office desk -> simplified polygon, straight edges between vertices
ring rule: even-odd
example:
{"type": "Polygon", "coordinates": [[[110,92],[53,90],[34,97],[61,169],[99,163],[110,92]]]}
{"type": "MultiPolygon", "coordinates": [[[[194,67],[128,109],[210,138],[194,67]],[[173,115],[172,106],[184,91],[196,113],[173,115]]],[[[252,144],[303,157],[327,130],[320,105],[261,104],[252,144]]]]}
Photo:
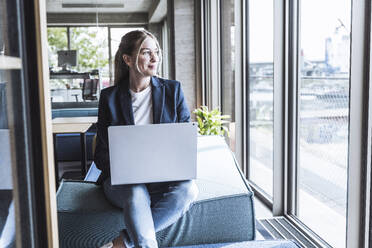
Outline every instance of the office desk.
{"type": "Polygon", "coordinates": [[[53,123],[53,134],[54,148],[55,168],[56,184],[58,188],[58,184],[59,180],[58,172],[57,143],[57,134],[67,134],[76,133],[80,134],[81,154],[81,172],[83,177],[86,173],[86,166],[87,162],[86,160],[87,156],[86,149],[86,133],[89,128],[90,128],[91,124],[92,123],[53,123]]]}
{"type": "Polygon", "coordinates": [[[89,116],[85,117],[62,117],[54,118],[52,121],[53,124],[80,124],[87,123],[92,124],[97,122],[97,116],[89,116]]]}
{"type": "Polygon", "coordinates": [[[93,77],[99,77],[99,71],[97,70],[93,70],[89,72],[82,72],[64,71],[60,71],[54,72],[56,71],[50,71],[50,79],[89,79],[93,77]]]}

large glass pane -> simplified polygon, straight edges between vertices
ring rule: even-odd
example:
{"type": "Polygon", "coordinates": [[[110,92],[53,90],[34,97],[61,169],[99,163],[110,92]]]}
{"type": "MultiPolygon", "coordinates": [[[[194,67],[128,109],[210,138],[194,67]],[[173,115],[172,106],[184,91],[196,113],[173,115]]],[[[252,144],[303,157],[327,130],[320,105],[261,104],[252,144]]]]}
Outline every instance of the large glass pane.
{"type": "MultiPolygon", "coordinates": [[[[55,72],[61,70],[58,66],[58,51],[69,50],[67,27],[47,27],[48,43],[48,58],[50,71],[54,71],[55,72]]],[[[66,89],[70,89],[72,84],[72,79],[68,80],[61,78],[55,79],[51,78],[50,82],[51,94],[51,98],[52,102],[63,102],[74,101],[74,96],[66,89]]]]}
{"type": "Polygon", "coordinates": [[[9,71],[0,69],[0,159],[0,229],[0,247],[13,247],[15,236],[15,219],[14,206],[12,194],[12,177],[11,172],[12,168],[11,153],[11,146],[10,131],[8,124],[7,101],[10,101],[7,98],[8,88],[8,84],[11,83],[11,79],[9,71]]]}
{"type": "Polygon", "coordinates": [[[249,0],[249,83],[249,164],[249,179],[271,197],[273,190],[273,0],[249,0]]]}
{"type": "Polygon", "coordinates": [[[66,50],[68,49],[67,28],[65,27],[48,27],[47,29],[48,41],[48,54],[49,66],[52,70],[56,70],[58,66],[58,59],[57,52],[61,50],[66,50]]]}
{"type": "MultiPolygon", "coordinates": [[[[109,84],[109,65],[108,38],[108,27],[74,27],[70,29],[71,49],[76,49],[78,53],[77,60],[78,60],[77,67],[78,72],[91,72],[95,70],[98,70],[100,77],[100,88],[104,88],[101,86],[109,84]]],[[[78,80],[75,80],[73,87],[77,87],[81,88],[82,82],[78,80]]]]}
{"type": "Polygon", "coordinates": [[[234,4],[235,0],[228,0],[226,1],[221,1],[221,38],[222,36],[221,42],[222,50],[221,48],[222,56],[222,81],[221,89],[222,105],[222,114],[230,116],[229,123],[229,137],[228,142],[231,149],[235,152],[235,37],[234,4]]]}
{"type": "MultiPolygon", "coordinates": [[[[0,247],[15,247],[15,239],[16,235],[14,201],[12,196],[16,197],[17,191],[13,191],[12,171],[16,164],[12,157],[15,153],[14,144],[15,143],[14,134],[17,125],[22,125],[17,120],[22,114],[22,107],[12,103],[12,99],[14,90],[22,86],[21,71],[21,63],[18,30],[17,26],[19,21],[19,16],[17,15],[18,7],[14,1],[0,0],[0,247]]],[[[18,159],[23,160],[21,154],[18,159]]],[[[26,238],[30,234],[24,233],[26,238]]],[[[17,215],[19,219],[21,214],[17,215]]]]}
{"type": "Polygon", "coordinates": [[[298,161],[298,216],[303,222],[320,235],[334,247],[345,247],[346,217],[347,161],[348,154],[349,80],[351,0],[300,0],[300,57],[299,107],[298,114],[299,118],[298,161]]]}
{"type": "MultiPolygon", "coordinates": [[[[109,84],[108,47],[108,27],[70,27],[68,30],[67,27],[48,27],[49,58],[49,63],[51,71],[50,85],[52,102],[80,102],[88,100],[95,101],[99,94],[99,92],[93,96],[85,96],[84,88],[90,87],[86,79],[99,78],[99,83],[97,91],[104,85],[109,84]],[[58,64],[58,52],[62,50],[76,50],[76,60],[71,57],[65,57],[65,60],[72,64],[65,68],[58,64]],[[68,35],[70,39],[70,44],[68,44],[68,35]]],[[[53,108],[58,105],[53,104],[53,108]]]]}
{"type": "Polygon", "coordinates": [[[94,70],[95,69],[99,69],[102,76],[107,78],[108,74],[108,31],[107,27],[72,27],[70,29],[71,49],[76,49],[78,52],[78,61],[77,70],[81,72],[94,70]]]}

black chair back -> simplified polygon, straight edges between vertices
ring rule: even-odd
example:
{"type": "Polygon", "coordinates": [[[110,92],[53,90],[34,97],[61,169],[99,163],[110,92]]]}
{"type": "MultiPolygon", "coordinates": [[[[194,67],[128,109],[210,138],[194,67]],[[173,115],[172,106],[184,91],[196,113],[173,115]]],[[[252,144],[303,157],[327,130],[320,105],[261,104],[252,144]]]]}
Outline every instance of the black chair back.
{"type": "Polygon", "coordinates": [[[84,79],[83,87],[82,92],[82,97],[84,101],[87,100],[97,100],[97,92],[99,81],[99,79],[84,79]]]}

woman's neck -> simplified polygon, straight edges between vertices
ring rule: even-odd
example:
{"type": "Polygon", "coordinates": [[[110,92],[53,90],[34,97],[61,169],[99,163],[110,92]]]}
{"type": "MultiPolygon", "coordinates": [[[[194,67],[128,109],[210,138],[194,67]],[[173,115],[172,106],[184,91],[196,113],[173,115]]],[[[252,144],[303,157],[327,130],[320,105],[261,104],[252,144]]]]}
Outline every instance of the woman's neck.
{"type": "Polygon", "coordinates": [[[149,85],[151,81],[151,77],[144,77],[141,75],[130,74],[129,81],[130,85],[130,89],[135,92],[139,92],[147,88],[149,85]]]}

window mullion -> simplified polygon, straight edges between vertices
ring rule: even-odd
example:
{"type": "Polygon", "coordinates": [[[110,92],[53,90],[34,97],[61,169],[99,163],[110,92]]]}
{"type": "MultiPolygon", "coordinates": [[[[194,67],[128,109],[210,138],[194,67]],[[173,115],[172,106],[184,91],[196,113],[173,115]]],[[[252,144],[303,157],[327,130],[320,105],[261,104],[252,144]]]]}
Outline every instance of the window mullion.
{"type": "Polygon", "coordinates": [[[282,87],[286,85],[284,80],[285,70],[285,62],[284,58],[285,54],[285,45],[284,41],[285,33],[285,0],[280,1],[274,1],[274,50],[274,107],[274,128],[273,133],[274,137],[273,152],[274,152],[273,159],[273,215],[276,216],[284,215],[285,207],[285,189],[287,185],[285,181],[285,158],[284,154],[286,149],[285,142],[285,114],[286,98],[285,89],[288,87],[282,87]]]}
{"type": "Polygon", "coordinates": [[[219,2],[215,1],[205,1],[205,10],[206,40],[206,47],[205,45],[206,53],[206,80],[206,92],[207,100],[206,98],[207,105],[211,108],[221,107],[220,90],[221,79],[220,66],[220,32],[219,23],[220,21],[219,2]]]}
{"type": "Polygon", "coordinates": [[[346,247],[362,247],[368,238],[369,229],[365,229],[364,220],[365,222],[365,208],[371,203],[363,201],[366,192],[365,188],[371,186],[366,184],[366,173],[370,166],[368,163],[371,152],[370,142],[371,138],[371,122],[368,122],[368,112],[372,110],[368,104],[369,93],[371,89],[368,76],[369,57],[365,55],[369,53],[369,31],[366,27],[370,24],[370,1],[360,0],[354,0],[352,3],[352,20],[351,25],[352,29],[351,36],[351,46],[350,86],[349,135],[348,177],[347,212],[347,220],[346,247]]]}
{"type": "Polygon", "coordinates": [[[297,147],[298,127],[298,120],[297,116],[298,102],[298,72],[299,22],[299,10],[298,1],[287,1],[286,6],[286,37],[285,80],[285,106],[284,110],[285,112],[285,121],[284,134],[285,138],[284,147],[285,147],[284,156],[285,166],[283,167],[285,176],[285,183],[286,187],[285,196],[286,202],[283,202],[283,210],[285,208],[285,214],[296,214],[297,205],[296,203],[298,194],[297,183],[298,145],[297,147]]]}
{"type": "Polygon", "coordinates": [[[70,27],[68,26],[66,27],[67,39],[67,50],[71,50],[71,41],[70,43],[71,39],[70,32],[70,27]]]}
{"type": "MultiPolygon", "coordinates": [[[[368,122],[366,148],[366,156],[365,177],[366,175],[365,182],[365,186],[364,209],[365,213],[364,214],[365,218],[364,229],[364,240],[361,242],[364,242],[364,247],[370,247],[372,244],[372,234],[368,231],[372,229],[372,217],[371,219],[372,207],[371,203],[372,195],[372,171],[371,167],[372,161],[372,96],[372,87],[369,82],[368,89],[368,122]]],[[[372,31],[372,19],[371,15],[368,16],[369,24],[369,28],[368,32],[369,36],[369,48],[368,46],[369,52],[369,76],[368,80],[372,79],[372,43],[371,39],[372,31]]],[[[371,6],[369,6],[369,13],[371,13],[371,6]]]]}

